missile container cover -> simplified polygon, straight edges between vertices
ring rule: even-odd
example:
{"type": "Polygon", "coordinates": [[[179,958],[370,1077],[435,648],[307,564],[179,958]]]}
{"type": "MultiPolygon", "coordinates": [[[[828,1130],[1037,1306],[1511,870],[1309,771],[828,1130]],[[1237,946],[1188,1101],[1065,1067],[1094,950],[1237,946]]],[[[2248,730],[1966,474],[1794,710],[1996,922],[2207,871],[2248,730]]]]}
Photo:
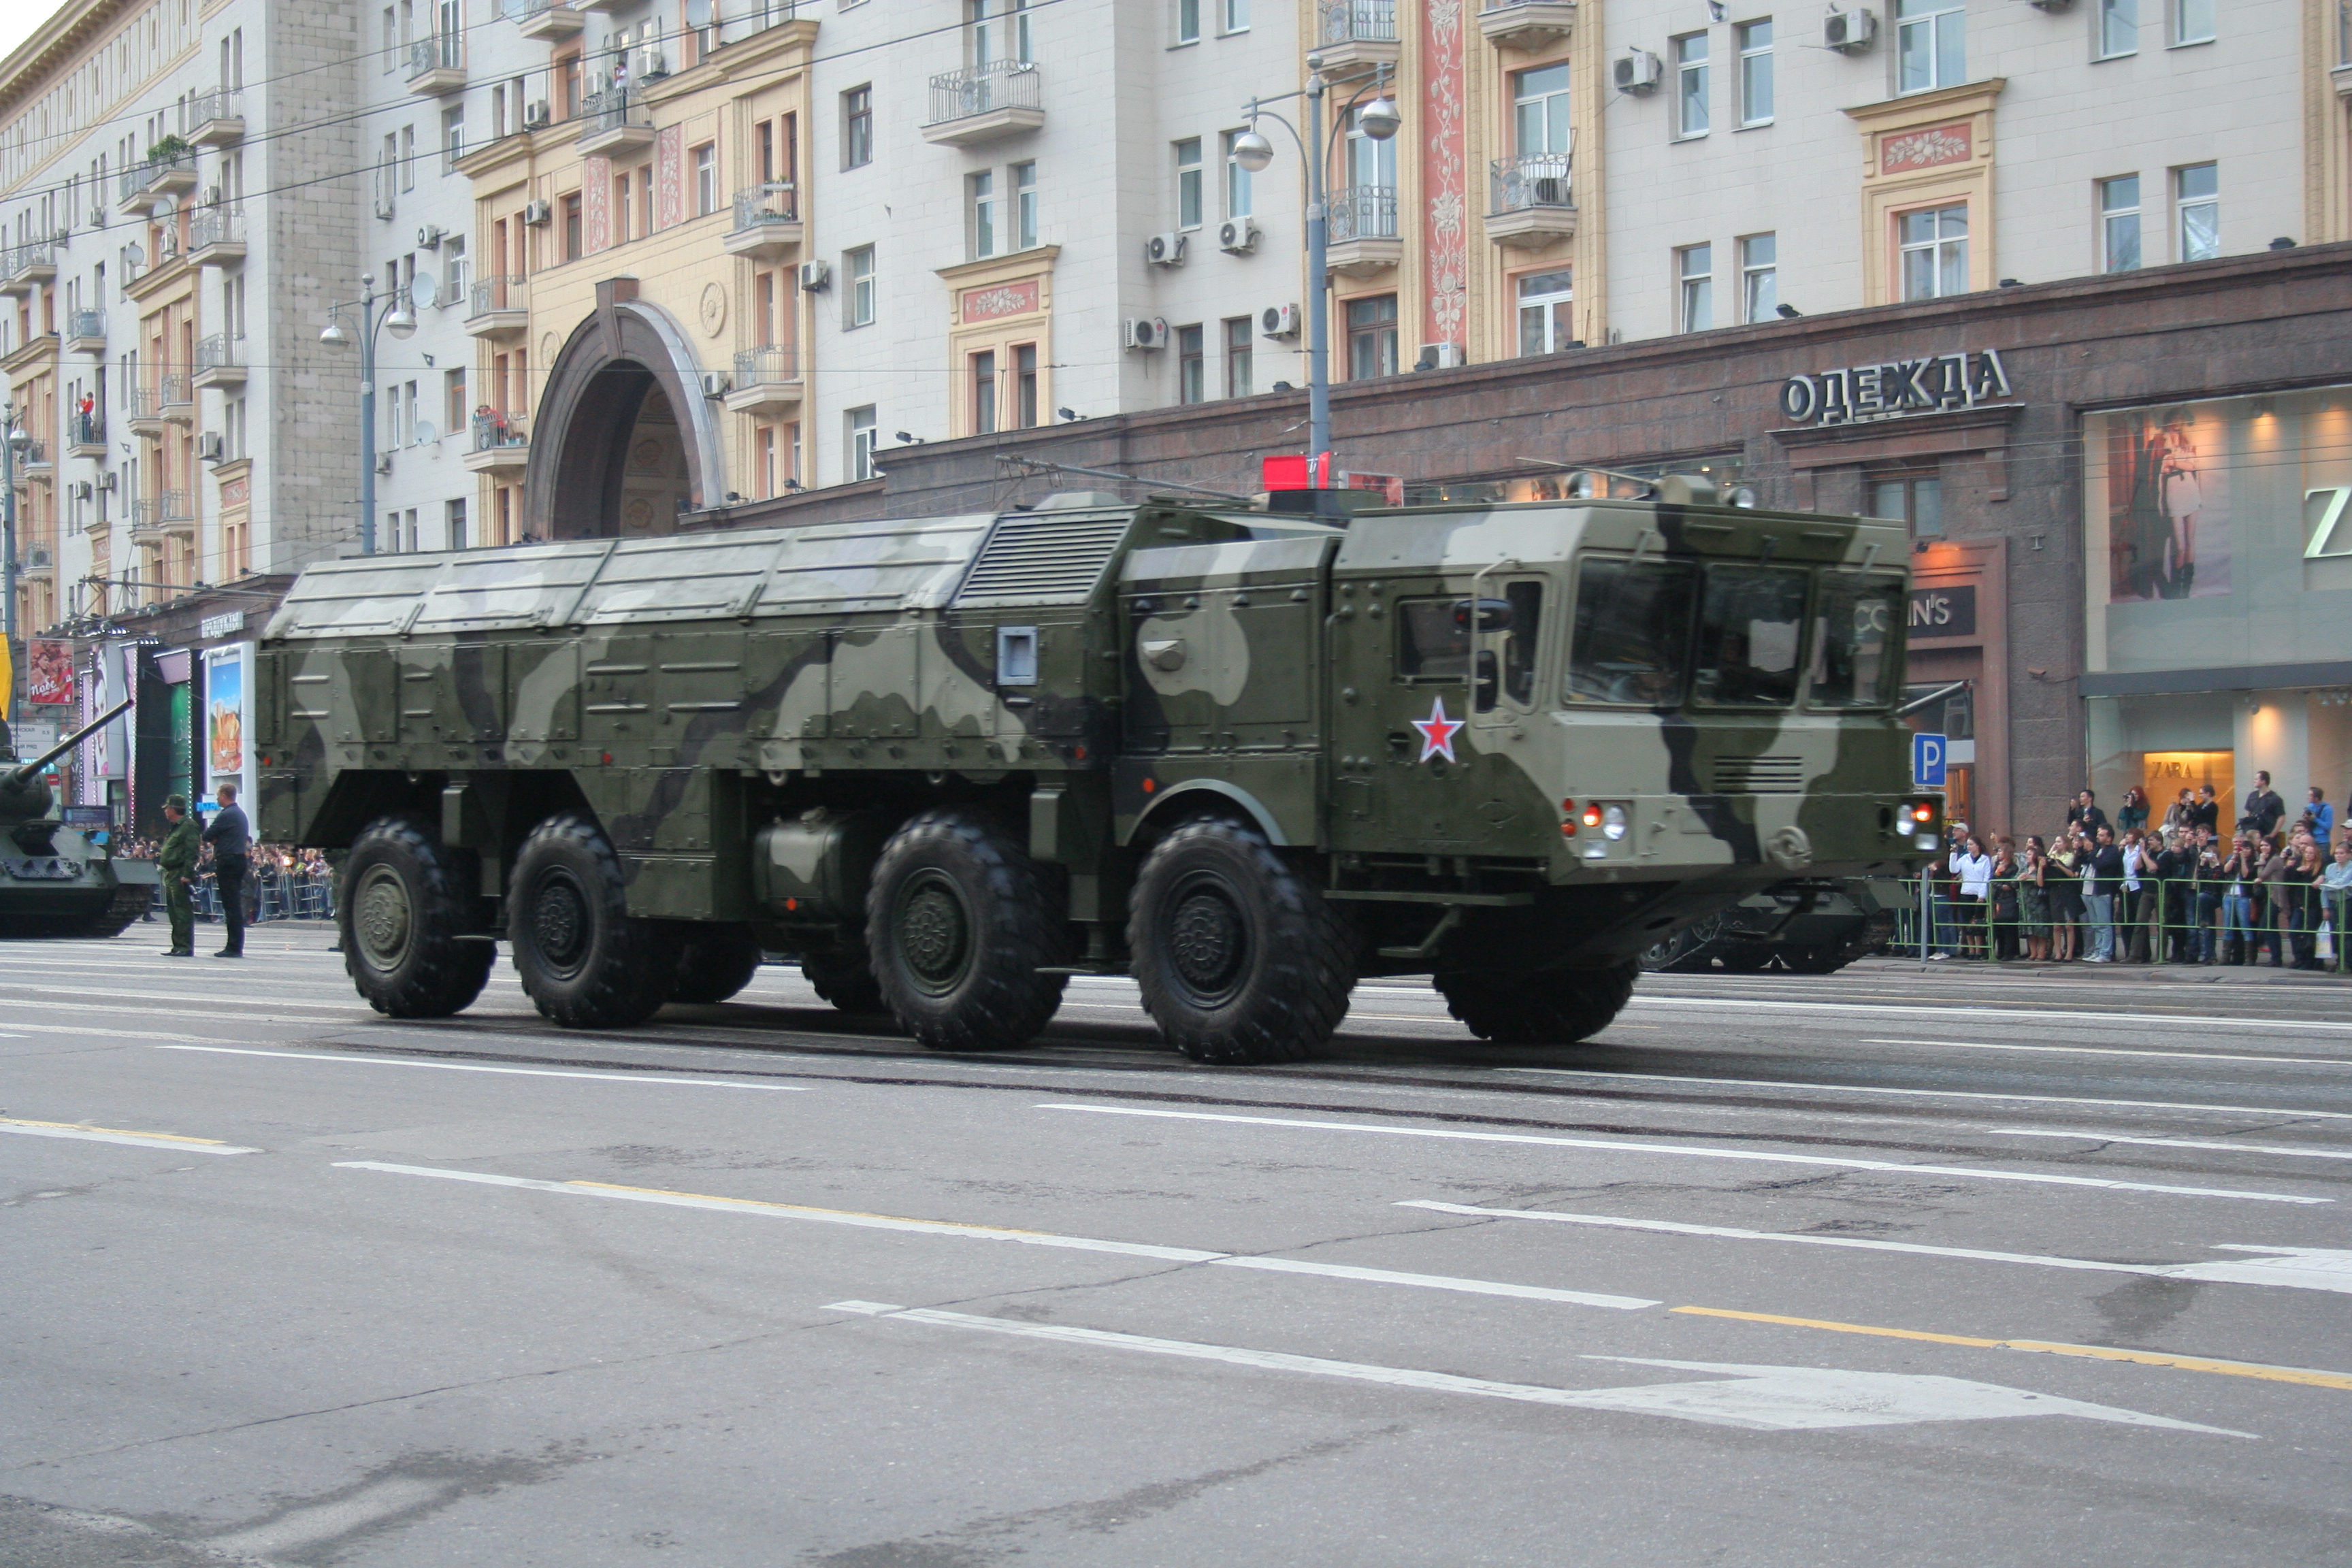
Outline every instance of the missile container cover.
{"type": "Polygon", "coordinates": [[[471,1002],[503,938],[535,1004],[561,1024],[611,1027],[740,989],[766,952],[789,953],[835,1005],[887,1012],[928,1046],[965,1050],[1020,1044],[1050,1018],[1069,973],[1130,973],[1171,1043],[1205,1061],[1287,1060],[1327,1037],[1360,976],[1428,973],[1471,1030],[1496,1041],[1570,1041],[1605,1026],[1629,994],[1640,953],[1680,928],[1772,886],[1904,871],[1933,846],[1940,808],[1909,790],[1907,736],[1891,711],[1901,685],[1906,543],[1899,524],[1718,506],[1706,482],[1668,478],[1640,499],[1361,511],[1349,520],[1078,492],[1002,513],[348,559],[307,570],[263,635],[256,694],[263,836],[347,850],[340,903],[349,972],[374,1005],[399,1016],[446,1014],[471,1002]]]}

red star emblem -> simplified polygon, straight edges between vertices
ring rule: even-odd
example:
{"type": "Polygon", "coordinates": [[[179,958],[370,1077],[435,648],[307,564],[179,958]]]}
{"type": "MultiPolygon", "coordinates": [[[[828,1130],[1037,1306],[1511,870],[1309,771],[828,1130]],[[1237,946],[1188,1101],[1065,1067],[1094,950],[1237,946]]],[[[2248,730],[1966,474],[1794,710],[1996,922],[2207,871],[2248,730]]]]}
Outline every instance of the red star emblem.
{"type": "Polygon", "coordinates": [[[1447,719],[1442,695],[1435,699],[1432,715],[1429,719],[1411,721],[1412,727],[1422,733],[1423,743],[1419,761],[1425,762],[1439,756],[1449,762],[1456,762],[1453,742],[1456,732],[1465,727],[1464,722],[1447,719]]]}

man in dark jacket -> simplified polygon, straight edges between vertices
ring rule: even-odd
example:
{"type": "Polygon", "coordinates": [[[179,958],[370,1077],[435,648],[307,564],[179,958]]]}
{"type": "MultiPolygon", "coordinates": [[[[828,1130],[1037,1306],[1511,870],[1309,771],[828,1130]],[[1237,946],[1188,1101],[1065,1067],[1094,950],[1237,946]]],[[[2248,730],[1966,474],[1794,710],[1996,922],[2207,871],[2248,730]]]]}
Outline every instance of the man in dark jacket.
{"type": "Polygon", "coordinates": [[[163,956],[194,956],[194,914],[191,889],[201,851],[200,831],[194,819],[188,815],[186,798],[174,794],[166,800],[163,813],[172,826],[159,851],[157,863],[170,926],[171,944],[163,956]]]}
{"type": "Polygon", "coordinates": [[[2256,832],[2265,838],[2272,837],[2284,816],[2285,808],[2282,798],[2272,787],[2271,775],[2265,771],[2258,771],[2255,776],[2255,788],[2246,796],[2244,815],[2253,820],[2256,832]]]}
{"type": "Polygon", "coordinates": [[[2102,826],[2097,831],[2096,847],[2089,858],[2093,874],[2084,899],[2095,934],[2095,947],[2088,962],[2107,963],[2116,962],[2116,903],[2124,888],[2125,867],[2123,854],[2109,827],[2102,826]]]}
{"type": "Polygon", "coordinates": [[[2212,834],[2219,834],[2220,805],[2213,786],[2209,784],[2199,786],[2195,801],[2191,807],[2190,825],[2193,828],[2202,828],[2212,834]]]}
{"type": "Polygon", "coordinates": [[[251,837],[247,817],[236,803],[237,785],[224,782],[217,789],[218,811],[203,834],[203,840],[213,847],[216,889],[220,899],[226,931],[225,945],[215,957],[242,957],[246,922],[243,899],[248,872],[251,837]]]}
{"type": "Polygon", "coordinates": [[[2095,836],[2098,830],[2110,825],[2106,815],[2095,803],[2095,792],[2085,788],[2079,794],[2074,805],[2069,808],[2067,818],[2068,826],[2077,828],[2084,836],[2095,836]]]}

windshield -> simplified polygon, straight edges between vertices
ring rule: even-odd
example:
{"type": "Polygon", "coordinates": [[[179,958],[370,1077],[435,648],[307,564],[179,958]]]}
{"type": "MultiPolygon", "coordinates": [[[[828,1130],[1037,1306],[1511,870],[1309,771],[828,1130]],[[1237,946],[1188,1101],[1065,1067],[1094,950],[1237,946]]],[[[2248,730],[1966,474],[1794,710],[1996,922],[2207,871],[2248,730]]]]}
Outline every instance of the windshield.
{"type": "Polygon", "coordinates": [[[1688,565],[1660,562],[1638,563],[1588,557],[1582,562],[1565,697],[1568,702],[1671,707],[1681,700],[1696,574],[1688,565]]]}
{"type": "Polygon", "coordinates": [[[1826,709],[1860,709],[1882,706],[1889,700],[1899,673],[1894,658],[1895,634],[1904,601],[1901,582],[1889,576],[1863,579],[1829,574],[1823,582],[1817,616],[1808,696],[1810,706],[1826,709]]]}
{"type": "Polygon", "coordinates": [[[1810,574],[1801,568],[1714,565],[1705,571],[1693,684],[1694,700],[1715,707],[1782,708],[1793,705],[1803,671],[1800,658],[1810,574]]]}

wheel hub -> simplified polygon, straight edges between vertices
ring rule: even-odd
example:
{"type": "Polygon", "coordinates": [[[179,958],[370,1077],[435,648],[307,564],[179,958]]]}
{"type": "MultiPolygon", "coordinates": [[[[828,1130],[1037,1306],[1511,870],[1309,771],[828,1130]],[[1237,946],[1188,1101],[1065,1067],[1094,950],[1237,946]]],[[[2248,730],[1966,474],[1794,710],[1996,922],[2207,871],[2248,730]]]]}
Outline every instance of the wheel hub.
{"type": "Polygon", "coordinates": [[[383,973],[397,968],[407,952],[413,936],[414,918],[408,889],[397,871],[387,866],[378,865],[368,868],[353,897],[353,931],[360,955],[372,968],[383,973]]]}
{"type": "Polygon", "coordinates": [[[1238,908],[1223,889],[1198,884],[1179,893],[1170,931],[1170,954],[1176,973],[1189,988],[1202,997],[1217,996],[1230,989],[1241,973],[1247,956],[1247,929],[1238,908]]]}
{"type": "Polygon", "coordinates": [[[587,924],[585,903],[577,886],[567,877],[551,877],[541,884],[531,907],[533,937],[541,957],[556,969],[569,969],[578,964],[586,944],[587,924]]]}
{"type": "Polygon", "coordinates": [[[943,875],[924,873],[910,885],[901,902],[898,928],[898,946],[908,969],[924,990],[934,994],[950,988],[965,968],[971,945],[969,916],[961,898],[943,875]]]}

